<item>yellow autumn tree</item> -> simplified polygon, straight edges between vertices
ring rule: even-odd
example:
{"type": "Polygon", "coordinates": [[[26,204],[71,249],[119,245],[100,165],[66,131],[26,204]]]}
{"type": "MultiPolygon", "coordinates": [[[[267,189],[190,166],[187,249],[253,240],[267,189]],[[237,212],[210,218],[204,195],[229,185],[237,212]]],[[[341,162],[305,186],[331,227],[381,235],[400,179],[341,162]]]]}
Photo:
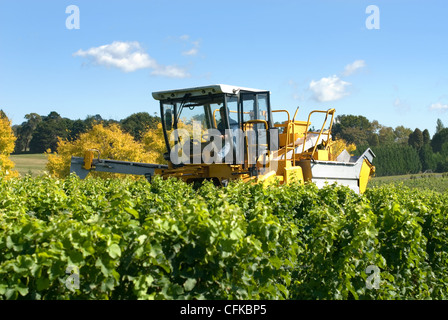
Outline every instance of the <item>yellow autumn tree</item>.
{"type": "Polygon", "coordinates": [[[351,155],[353,155],[352,152],[356,150],[356,145],[352,143],[351,144],[347,143],[344,139],[338,139],[333,141],[332,141],[329,148],[330,150],[330,160],[334,161],[340,154],[344,149],[351,155]]]}
{"type": "Polygon", "coordinates": [[[13,132],[10,121],[1,109],[0,111],[0,173],[9,177],[14,177],[19,175],[16,170],[12,170],[14,167],[14,163],[9,159],[9,155],[13,152],[15,145],[16,138],[13,132]]]}
{"type": "MultiPolygon", "coordinates": [[[[141,142],[142,142],[146,151],[149,153],[150,163],[161,164],[168,164],[168,161],[164,159],[163,154],[167,152],[166,148],[166,144],[164,138],[162,123],[158,123],[157,128],[153,129],[149,128],[142,134],[141,142]]],[[[187,123],[181,119],[177,124],[177,129],[184,129],[191,134],[195,129],[192,123],[187,123]]],[[[175,129],[173,127],[171,130],[167,130],[167,136],[169,140],[172,133],[175,129]]],[[[200,126],[199,128],[195,130],[201,130],[200,126]]]]}
{"type": "MultiPolygon", "coordinates": [[[[52,153],[47,153],[48,157],[47,169],[51,175],[58,177],[65,177],[69,175],[70,170],[71,156],[83,157],[85,151],[91,149],[99,149],[101,158],[106,159],[141,162],[151,162],[151,155],[145,149],[142,143],[135,141],[131,135],[122,131],[118,124],[112,124],[109,126],[104,126],[100,123],[95,125],[87,132],[80,134],[78,139],[71,141],[59,138],[56,152],[52,153]]],[[[117,177],[124,176],[118,174],[98,172],[92,172],[91,175],[103,177],[117,177]]]]}
{"type": "Polygon", "coordinates": [[[152,129],[148,129],[143,135],[141,140],[143,144],[145,149],[148,153],[149,158],[151,163],[162,164],[167,164],[167,162],[162,155],[166,152],[166,146],[163,134],[162,124],[160,122],[157,127],[158,128],[152,129]]]}

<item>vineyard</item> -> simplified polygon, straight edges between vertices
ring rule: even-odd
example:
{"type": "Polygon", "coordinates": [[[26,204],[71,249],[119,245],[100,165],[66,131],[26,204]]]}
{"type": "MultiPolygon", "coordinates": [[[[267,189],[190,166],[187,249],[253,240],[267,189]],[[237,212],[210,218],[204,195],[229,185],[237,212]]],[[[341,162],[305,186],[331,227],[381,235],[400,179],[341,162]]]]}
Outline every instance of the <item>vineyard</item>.
{"type": "Polygon", "coordinates": [[[403,185],[370,187],[364,195],[356,194],[346,187],[330,186],[320,189],[311,184],[268,186],[232,183],[226,188],[218,188],[208,182],[197,188],[174,179],[164,180],[156,178],[150,183],[145,180],[92,178],[81,180],[74,176],[63,179],[27,176],[23,178],[0,179],[0,299],[250,299],[446,299],[448,295],[448,198],[446,194],[427,190],[415,191],[403,185]]]}
{"type": "Polygon", "coordinates": [[[375,187],[391,185],[401,186],[402,185],[408,187],[412,189],[421,190],[431,190],[436,191],[442,193],[448,191],[448,176],[447,172],[442,174],[415,174],[400,176],[379,177],[372,179],[369,183],[370,186],[375,187]]]}

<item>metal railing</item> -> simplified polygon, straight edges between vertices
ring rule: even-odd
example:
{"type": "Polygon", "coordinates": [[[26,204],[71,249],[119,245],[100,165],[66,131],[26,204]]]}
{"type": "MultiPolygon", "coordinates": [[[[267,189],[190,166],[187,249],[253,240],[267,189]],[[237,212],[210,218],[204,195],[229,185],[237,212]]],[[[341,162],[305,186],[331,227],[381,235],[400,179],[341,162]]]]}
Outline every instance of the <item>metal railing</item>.
{"type": "MultiPolygon", "coordinates": [[[[304,137],[302,153],[305,153],[305,145],[307,137],[310,134],[318,134],[317,141],[314,146],[312,151],[310,154],[311,159],[313,159],[314,154],[317,148],[318,144],[317,142],[319,141],[322,135],[327,135],[327,141],[331,140],[330,139],[331,130],[334,118],[335,110],[336,109],[332,108],[326,111],[318,110],[311,111],[308,117],[307,124],[307,126],[304,137]],[[321,131],[308,131],[310,122],[311,115],[314,113],[325,113],[325,119],[320,130],[321,131]],[[331,119],[330,124],[328,130],[324,131],[328,118],[329,115],[331,115],[331,119]]],[[[328,142],[325,147],[327,150],[328,146],[328,142]]]]}

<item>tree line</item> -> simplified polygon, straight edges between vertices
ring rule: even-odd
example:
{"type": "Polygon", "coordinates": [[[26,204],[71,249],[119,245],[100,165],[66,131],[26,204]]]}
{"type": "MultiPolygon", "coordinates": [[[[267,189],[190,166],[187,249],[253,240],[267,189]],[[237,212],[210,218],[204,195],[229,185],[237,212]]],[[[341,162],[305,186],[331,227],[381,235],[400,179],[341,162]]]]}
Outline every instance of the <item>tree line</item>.
{"type": "MultiPolygon", "coordinates": [[[[345,140],[347,144],[356,144],[355,156],[359,156],[368,147],[372,149],[376,156],[375,162],[376,176],[394,175],[425,172],[448,172],[448,128],[445,127],[440,119],[437,120],[435,134],[431,137],[427,128],[423,130],[417,128],[413,130],[400,125],[394,128],[381,125],[375,120],[371,121],[360,115],[339,115],[335,119],[332,130],[333,138],[345,140]]],[[[80,134],[89,131],[95,123],[101,123],[106,126],[114,123],[119,125],[122,130],[130,134],[137,141],[141,141],[144,133],[149,129],[156,129],[161,120],[157,114],[151,115],[146,112],[135,113],[122,120],[103,119],[99,114],[87,116],[84,120],[73,120],[63,117],[53,110],[46,116],[42,116],[35,113],[26,114],[23,124],[12,126],[16,139],[14,153],[42,153],[49,150],[53,152],[57,151],[58,137],[71,141],[76,140],[80,134]]]]}
{"type": "Polygon", "coordinates": [[[80,134],[88,131],[97,123],[101,123],[106,126],[115,123],[119,125],[123,131],[132,135],[136,141],[140,141],[144,132],[149,129],[156,129],[160,119],[156,114],[152,115],[146,112],[135,113],[126,118],[119,121],[110,119],[103,119],[99,114],[87,116],[84,120],[79,119],[73,120],[63,117],[55,111],[51,111],[46,117],[35,113],[25,114],[26,120],[19,125],[14,125],[12,128],[16,138],[14,153],[42,153],[49,150],[53,152],[57,151],[58,137],[71,141],[76,140],[80,134]]]}
{"type": "Polygon", "coordinates": [[[423,172],[444,172],[448,171],[448,128],[445,128],[441,119],[437,119],[435,134],[431,137],[428,129],[415,128],[414,130],[401,126],[394,128],[381,125],[375,120],[370,122],[365,116],[344,115],[336,116],[332,132],[335,138],[343,139],[348,143],[354,143],[357,147],[354,155],[358,156],[369,147],[375,153],[376,157],[374,161],[377,176],[382,176],[408,174],[413,174],[423,172]]]}

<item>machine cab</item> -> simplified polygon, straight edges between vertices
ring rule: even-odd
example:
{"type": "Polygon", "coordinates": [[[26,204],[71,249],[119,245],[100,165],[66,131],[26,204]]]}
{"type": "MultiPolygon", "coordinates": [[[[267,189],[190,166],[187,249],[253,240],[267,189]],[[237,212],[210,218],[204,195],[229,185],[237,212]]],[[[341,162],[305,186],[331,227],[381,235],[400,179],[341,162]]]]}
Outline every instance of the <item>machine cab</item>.
{"type": "Polygon", "coordinates": [[[212,85],[202,87],[165,91],[153,92],[153,97],[160,102],[160,111],[167,152],[164,157],[176,166],[188,164],[218,163],[235,164],[241,164],[255,161],[261,155],[266,153],[271,147],[269,136],[270,129],[277,130],[273,127],[269,91],[261,90],[225,85],[212,85]]]}

